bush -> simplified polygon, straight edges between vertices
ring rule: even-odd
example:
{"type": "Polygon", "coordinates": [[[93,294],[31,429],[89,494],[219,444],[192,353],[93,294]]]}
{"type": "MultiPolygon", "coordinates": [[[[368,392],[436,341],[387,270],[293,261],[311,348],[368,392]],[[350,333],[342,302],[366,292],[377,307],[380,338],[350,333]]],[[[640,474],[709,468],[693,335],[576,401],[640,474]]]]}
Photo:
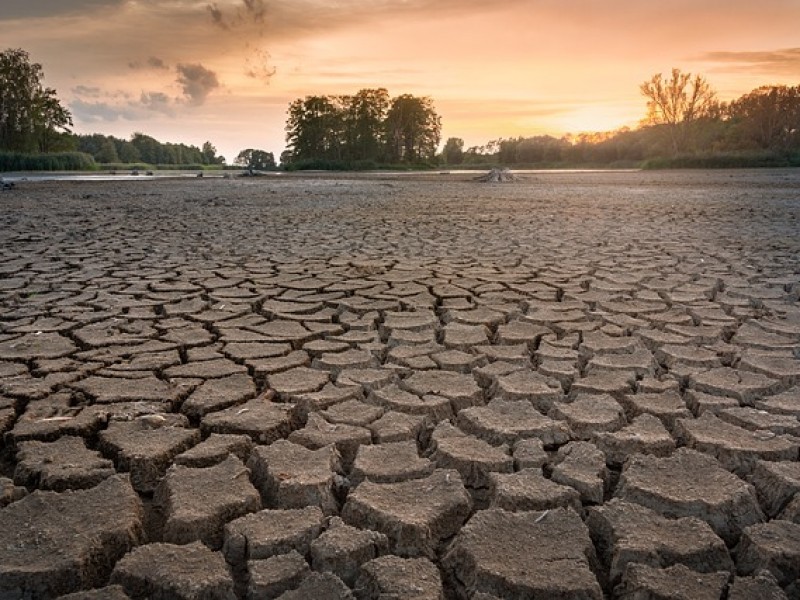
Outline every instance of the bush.
{"type": "Polygon", "coordinates": [[[81,152],[68,152],[48,154],[29,154],[10,152],[0,152],[0,171],[79,171],[96,170],[97,166],[92,156],[81,152]]]}
{"type": "Polygon", "coordinates": [[[714,154],[684,155],[649,159],[642,164],[642,169],[714,169],[737,168],[771,168],[797,166],[800,162],[800,155],[783,154],[769,151],[755,152],[723,153],[714,154]]]}

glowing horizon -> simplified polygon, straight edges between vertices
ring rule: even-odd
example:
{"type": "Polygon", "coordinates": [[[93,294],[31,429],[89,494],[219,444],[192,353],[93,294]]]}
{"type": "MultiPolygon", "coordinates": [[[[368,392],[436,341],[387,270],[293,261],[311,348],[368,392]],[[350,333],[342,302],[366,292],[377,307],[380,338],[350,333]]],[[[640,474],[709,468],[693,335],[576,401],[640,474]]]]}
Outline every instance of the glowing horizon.
{"type": "Polygon", "coordinates": [[[45,82],[72,111],[77,133],[101,133],[128,139],[135,130],[162,140],[200,145],[209,139],[231,163],[240,150],[251,147],[272,151],[277,158],[284,147],[285,110],[293,99],[313,94],[351,94],[363,88],[386,87],[392,96],[404,93],[431,96],[443,121],[442,141],[460,136],[468,147],[503,137],[606,131],[637,124],[645,112],[638,85],[655,73],[676,67],[704,75],[725,101],[765,84],[800,84],[800,55],[794,25],[800,21],[800,5],[790,0],[771,0],[769,11],[744,0],[675,1],[666,7],[634,0],[620,0],[612,10],[590,0],[553,0],[488,2],[476,0],[344,0],[333,5],[319,0],[203,0],[61,0],[56,7],[43,7],[25,0],[6,0],[3,15],[4,47],[21,47],[44,66],[45,82]]]}

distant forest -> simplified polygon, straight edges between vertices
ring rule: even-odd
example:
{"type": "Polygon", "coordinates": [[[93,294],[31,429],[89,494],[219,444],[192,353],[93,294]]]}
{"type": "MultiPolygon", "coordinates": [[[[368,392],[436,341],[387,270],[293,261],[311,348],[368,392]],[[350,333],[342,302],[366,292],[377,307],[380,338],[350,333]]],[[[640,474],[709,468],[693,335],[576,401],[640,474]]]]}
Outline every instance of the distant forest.
{"type": "MultiPolygon", "coordinates": [[[[647,110],[638,128],[555,137],[547,135],[496,139],[484,145],[466,148],[462,138],[449,137],[440,153],[441,121],[432,98],[403,94],[392,98],[385,88],[363,89],[352,95],[312,96],[297,99],[289,105],[286,126],[286,149],[280,156],[281,169],[346,169],[460,167],[485,168],[499,165],[520,168],[606,167],[731,167],[800,166],[800,86],[773,85],[760,87],[730,102],[721,102],[705,78],[675,69],[668,75],[657,74],[640,86],[647,110]]],[[[0,51],[0,171],[94,169],[101,165],[108,167],[220,168],[227,163],[210,141],[198,146],[161,142],[143,133],[135,133],[129,141],[100,134],[80,135],[72,134],[72,114],[60,103],[55,90],[42,86],[43,70],[22,48],[0,51]]],[[[255,171],[278,168],[273,153],[251,148],[242,150],[232,163],[255,171]]]]}

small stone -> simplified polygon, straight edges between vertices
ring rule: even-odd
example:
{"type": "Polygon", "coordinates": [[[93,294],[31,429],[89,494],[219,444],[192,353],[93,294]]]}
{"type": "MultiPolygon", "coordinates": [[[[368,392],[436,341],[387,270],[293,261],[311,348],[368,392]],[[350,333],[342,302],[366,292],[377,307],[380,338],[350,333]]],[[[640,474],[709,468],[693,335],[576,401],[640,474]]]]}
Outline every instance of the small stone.
{"type": "Polygon", "coordinates": [[[641,599],[664,600],[720,600],[729,579],[729,573],[725,572],[700,574],[681,564],[678,564],[665,569],[634,563],[630,563],[627,567],[621,584],[615,591],[615,596],[621,600],[637,600],[641,599]]]}
{"type": "Polygon", "coordinates": [[[223,528],[226,522],[261,509],[260,495],[250,482],[248,470],[236,456],[229,456],[226,460],[214,466],[203,468],[193,468],[177,465],[171,467],[155,491],[155,500],[166,516],[162,540],[170,543],[179,544],[201,541],[213,549],[219,549],[223,542],[223,528]]]}
{"type": "Polygon", "coordinates": [[[609,574],[610,584],[615,585],[620,581],[627,565],[631,563],[640,563],[655,567],[666,567],[676,564],[684,564],[699,572],[707,573],[733,570],[733,563],[725,544],[704,521],[691,517],[673,519],[667,518],[641,505],[622,501],[615,498],[601,506],[588,508],[586,521],[599,556],[609,574]]]}
{"type": "Polygon", "coordinates": [[[379,483],[393,483],[410,479],[424,478],[432,474],[435,468],[435,464],[426,458],[420,458],[417,451],[417,445],[415,441],[403,441],[376,445],[366,445],[360,447],[356,456],[349,479],[354,487],[366,479],[379,483]]]}
{"type": "Polygon", "coordinates": [[[228,563],[237,567],[244,567],[248,560],[266,559],[276,555],[288,553],[294,550],[304,556],[308,554],[311,542],[321,533],[324,516],[319,507],[313,506],[301,509],[273,510],[269,509],[243,516],[225,525],[223,552],[228,563]]]}
{"type": "Polygon", "coordinates": [[[322,573],[311,572],[308,576],[304,578],[300,584],[296,589],[288,591],[278,596],[277,600],[308,600],[313,598],[315,600],[355,600],[355,598],[347,586],[337,577],[331,573],[322,573]]]}
{"type": "Polygon", "coordinates": [[[527,468],[516,472],[507,474],[497,473],[490,473],[491,484],[490,507],[513,511],[540,511],[562,507],[571,507],[579,511],[582,505],[580,495],[573,487],[562,485],[544,477],[540,469],[527,468]]]}
{"type": "Polygon", "coordinates": [[[273,508],[291,509],[317,505],[325,514],[336,514],[339,508],[334,495],[334,484],[336,472],[340,470],[339,455],[332,444],[313,450],[287,440],[279,440],[268,446],[259,446],[255,448],[248,463],[254,481],[267,505],[273,508]]]}
{"type": "Polygon", "coordinates": [[[479,510],[461,530],[442,559],[443,567],[459,584],[459,594],[471,597],[483,593],[502,598],[541,598],[556,599],[581,598],[589,600],[602,600],[603,593],[591,567],[596,559],[587,528],[573,509],[556,508],[542,513],[531,511],[512,513],[499,509],[479,510]]]}
{"type": "Polygon", "coordinates": [[[748,527],[743,531],[737,552],[737,570],[740,575],[750,575],[763,569],[769,571],[776,579],[779,585],[784,586],[797,582],[800,578],[800,524],[793,523],[781,520],[774,520],[767,523],[761,523],[748,527]]]}
{"type": "Polygon", "coordinates": [[[606,459],[602,452],[589,442],[571,442],[558,450],[555,460],[555,465],[552,470],[551,478],[554,482],[572,487],[578,491],[584,503],[601,504],[609,477],[606,467],[606,459]]]}
{"type": "Polygon", "coordinates": [[[444,600],[441,577],[437,568],[431,561],[425,558],[403,558],[389,554],[367,562],[361,566],[361,574],[355,584],[354,591],[358,600],[444,600]]]}
{"type": "Polygon", "coordinates": [[[437,470],[428,478],[388,484],[382,484],[365,481],[350,493],[342,511],[344,521],[354,526],[378,531],[388,536],[391,552],[408,557],[424,556],[433,558],[439,545],[457,532],[470,513],[472,506],[470,498],[457,471],[449,470],[437,470]]]}
{"type": "Polygon", "coordinates": [[[750,577],[736,576],[731,585],[727,596],[728,600],[788,600],[787,596],[779,586],[777,581],[773,575],[768,571],[762,570],[755,575],[750,577]]]}
{"type": "Polygon", "coordinates": [[[727,469],[743,477],[750,473],[759,459],[775,461],[790,461],[797,460],[800,449],[800,440],[787,436],[778,435],[766,430],[752,431],[724,422],[709,411],[696,419],[680,419],[676,427],[678,436],[687,446],[714,456],[727,469]]]}
{"type": "Polygon", "coordinates": [[[198,541],[187,545],[177,545],[162,543],[147,544],[134,549],[117,563],[111,577],[111,583],[121,585],[130,596],[136,598],[174,598],[178,600],[235,600],[234,585],[230,571],[222,555],[209,549],[198,541]]]}
{"type": "Polygon", "coordinates": [[[311,543],[311,563],[314,570],[320,572],[332,572],[348,585],[353,586],[359,573],[361,564],[374,559],[388,551],[388,538],[381,533],[373,531],[357,529],[346,524],[336,516],[331,521],[329,528],[311,543]]]}
{"type": "Polygon", "coordinates": [[[61,493],[36,491],[0,510],[0,529],[3,533],[3,542],[0,546],[0,596],[11,598],[48,598],[104,584],[113,564],[134,546],[144,541],[142,505],[127,476],[112,476],[91,489],[61,493]]]}
{"type": "Polygon", "coordinates": [[[285,554],[281,554],[262,560],[252,560],[247,563],[248,580],[247,599],[254,600],[261,598],[274,598],[287,591],[297,588],[300,584],[310,573],[310,569],[305,559],[297,551],[293,550],[285,554]]]}
{"type": "Polygon", "coordinates": [[[634,455],[625,464],[615,495],[622,499],[641,504],[671,518],[696,517],[706,521],[727,544],[734,544],[745,527],[763,521],[764,517],[758,505],[755,488],[723,468],[714,458],[687,448],[678,448],[671,457],[661,458],[645,455],[634,455]]]}
{"type": "Polygon", "coordinates": [[[18,444],[17,457],[17,464],[14,475],[15,484],[46,490],[63,491],[70,489],[84,489],[92,487],[115,473],[113,462],[102,457],[98,452],[87,449],[84,440],[78,437],[64,436],[53,442],[25,441],[18,444]]]}

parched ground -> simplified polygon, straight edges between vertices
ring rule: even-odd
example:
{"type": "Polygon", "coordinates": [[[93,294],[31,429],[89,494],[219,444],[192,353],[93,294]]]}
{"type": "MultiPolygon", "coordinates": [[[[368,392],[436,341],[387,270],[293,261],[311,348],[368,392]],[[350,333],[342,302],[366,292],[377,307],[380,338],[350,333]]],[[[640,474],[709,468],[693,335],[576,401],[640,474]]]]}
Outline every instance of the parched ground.
{"type": "Polygon", "coordinates": [[[483,184],[463,175],[277,176],[254,180],[208,179],[114,182],[21,182],[0,200],[0,598],[126,598],[615,599],[800,599],[800,172],[768,170],[531,174],[512,184],[483,184]]]}

